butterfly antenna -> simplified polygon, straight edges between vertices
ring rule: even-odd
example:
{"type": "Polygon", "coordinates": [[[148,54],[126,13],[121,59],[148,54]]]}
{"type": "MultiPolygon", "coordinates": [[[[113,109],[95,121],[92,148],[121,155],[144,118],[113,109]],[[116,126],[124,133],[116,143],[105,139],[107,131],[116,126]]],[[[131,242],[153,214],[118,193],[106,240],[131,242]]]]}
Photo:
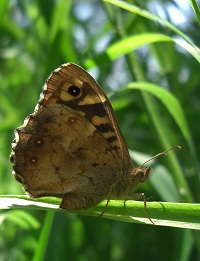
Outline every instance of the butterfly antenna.
{"type": "Polygon", "coordinates": [[[156,155],[152,157],[143,163],[140,167],[141,168],[148,162],[160,156],[165,155],[166,155],[167,152],[174,149],[178,149],[176,148],[180,149],[183,147],[180,146],[174,146],[170,148],[160,153],[159,153],[156,155]]]}

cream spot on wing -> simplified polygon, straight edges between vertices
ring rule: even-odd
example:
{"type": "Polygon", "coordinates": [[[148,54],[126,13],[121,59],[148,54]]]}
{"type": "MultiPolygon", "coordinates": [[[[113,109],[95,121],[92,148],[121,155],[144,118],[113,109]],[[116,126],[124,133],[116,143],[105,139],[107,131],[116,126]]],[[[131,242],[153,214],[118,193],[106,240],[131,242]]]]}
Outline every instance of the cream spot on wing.
{"type": "Polygon", "coordinates": [[[115,132],[110,131],[109,132],[103,133],[104,138],[107,139],[111,137],[113,137],[114,133],[115,132]]]}
{"type": "Polygon", "coordinates": [[[43,91],[46,91],[48,88],[47,83],[46,85],[46,81],[43,87],[43,91]]]}
{"type": "Polygon", "coordinates": [[[85,115],[86,114],[82,111],[77,111],[75,112],[84,117],[85,115]]]}
{"type": "Polygon", "coordinates": [[[105,99],[107,98],[101,95],[100,96],[101,102],[106,102],[107,100],[105,99]]]}
{"type": "MultiPolygon", "coordinates": [[[[19,134],[17,129],[15,132],[15,143],[16,145],[19,141],[19,134]]],[[[28,124],[28,121],[27,122],[28,124]]]]}
{"type": "Polygon", "coordinates": [[[107,117],[100,117],[96,115],[92,117],[91,121],[93,125],[98,126],[102,125],[103,124],[109,124],[110,122],[109,123],[109,118],[107,117]]]}
{"type": "Polygon", "coordinates": [[[36,143],[39,145],[43,144],[42,143],[42,141],[40,140],[36,140],[36,143]]]}
{"type": "Polygon", "coordinates": [[[69,117],[69,123],[73,124],[76,123],[76,118],[71,117],[70,119],[69,117]]]}
{"type": "Polygon", "coordinates": [[[81,88],[83,86],[83,82],[80,80],[74,78],[73,80],[72,80],[74,85],[76,85],[76,86],[81,88]]]}
{"type": "Polygon", "coordinates": [[[51,75],[56,72],[59,72],[63,67],[64,66],[59,66],[61,67],[56,68],[52,74],[51,75]]]}
{"type": "Polygon", "coordinates": [[[89,105],[87,104],[91,105],[89,104],[95,104],[100,102],[98,97],[89,95],[83,98],[85,99],[81,101],[77,104],[80,105],[89,105]]]}

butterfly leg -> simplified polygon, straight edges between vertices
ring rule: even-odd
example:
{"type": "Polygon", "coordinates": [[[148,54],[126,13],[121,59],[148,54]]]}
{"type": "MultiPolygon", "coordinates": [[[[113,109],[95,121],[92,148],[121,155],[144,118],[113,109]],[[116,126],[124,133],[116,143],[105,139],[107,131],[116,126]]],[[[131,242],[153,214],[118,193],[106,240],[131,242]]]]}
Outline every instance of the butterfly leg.
{"type": "MultiPolygon", "coordinates": [[[[147,211],[147,202],[146,195],[143,193],[134,193],[133,195],[133,199],[136,200],[142,198],[143,198],[144,206],[144,211],[147,217],[154,226],[155,224],[151,218],[150,217],[147,211]]],[[[125,200],[124,203],[125,205],[125,202],[128,200],[125,200]]]]}
{"type": "Polygon", "coordinates": [[[124,207],[126,207],[126,201],[127,201],[129,200],[124,200],[124,207]]]}
{"type": "Polygon", "coordinates": [[[113,187],[113,185],[112,185],[109,190],[108,197],[107,195],[107,200],[106,204],[103,209],[100,215],[98,216],[100,217],[104,214],[107,208],[108,204],[110,200],[111,195],[113,187]]]}

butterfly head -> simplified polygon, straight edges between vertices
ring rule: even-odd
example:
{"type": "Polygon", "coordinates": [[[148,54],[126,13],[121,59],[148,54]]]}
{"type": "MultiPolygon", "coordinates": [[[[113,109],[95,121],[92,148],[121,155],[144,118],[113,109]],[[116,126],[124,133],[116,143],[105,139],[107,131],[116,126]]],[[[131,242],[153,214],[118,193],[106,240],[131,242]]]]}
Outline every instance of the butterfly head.
{"type": "Polygon", "coordinates": [[[140,167],[136,168],[134,168],[131,172],[130,177],[131,175],[131,179],[135,180],[133,181],[141,182],[141,183],[147,180],[149,177],[152,170],[151,166],[146,167],[148,168],[143,168],[144,165],[148,162],[160,156],[165,155],[166,155],[167,152],[174,149],[178,148],[179,149],[182,147],[180,146],[173,146],[173,147],[166,150],[152,157],[143,163],[140,167]]]}
{"type": "Polygon", "coordinates": [[[151,166],[149,166],[146,168],[141,167],[135,168],[132,170],[130,176],[131,174],[132,179],[136,180],[141,183],[147,180],[149,177],[152,170],[151,166]]]}

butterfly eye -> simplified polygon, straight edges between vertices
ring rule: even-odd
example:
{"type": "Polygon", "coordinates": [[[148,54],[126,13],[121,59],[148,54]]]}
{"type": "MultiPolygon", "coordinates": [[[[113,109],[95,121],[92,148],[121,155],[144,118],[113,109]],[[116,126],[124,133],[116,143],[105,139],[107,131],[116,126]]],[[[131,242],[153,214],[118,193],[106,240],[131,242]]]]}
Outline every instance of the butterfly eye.
{"type": "Polygon", "coordinates": [[[68,89],[68,93],[72,96],[76,97],[77,95],[78,97],[81,91],[80,88],[74,85],[70,86],[68,89]]]}

